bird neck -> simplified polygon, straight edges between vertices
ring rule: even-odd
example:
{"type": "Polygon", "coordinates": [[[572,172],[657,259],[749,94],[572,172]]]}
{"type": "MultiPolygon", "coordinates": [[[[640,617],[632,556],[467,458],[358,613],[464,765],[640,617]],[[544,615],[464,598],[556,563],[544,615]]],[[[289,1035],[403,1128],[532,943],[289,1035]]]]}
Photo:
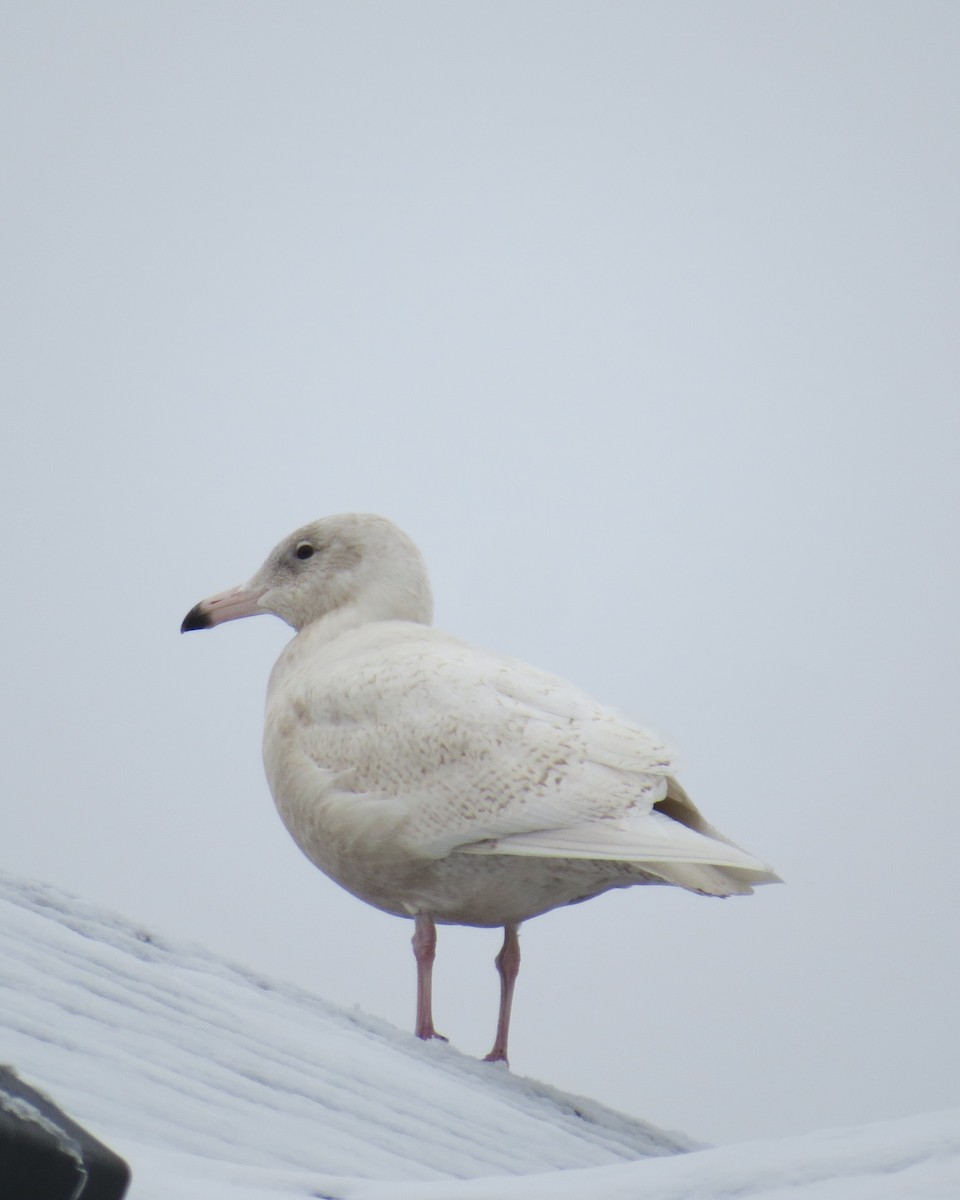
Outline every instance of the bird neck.
{"type": "Polygon", "coordinates": [[[429,592],[421,588],[407,589],[393,587],[387,594],[369,593],[345,604],[305,624],[298,632],[305,633],[309,631],[310,641],[313,646],[331,641],[343,634],[368,624],[384,621],[405,621],[427,625],[432,622],[432,602],[429,592]]]}

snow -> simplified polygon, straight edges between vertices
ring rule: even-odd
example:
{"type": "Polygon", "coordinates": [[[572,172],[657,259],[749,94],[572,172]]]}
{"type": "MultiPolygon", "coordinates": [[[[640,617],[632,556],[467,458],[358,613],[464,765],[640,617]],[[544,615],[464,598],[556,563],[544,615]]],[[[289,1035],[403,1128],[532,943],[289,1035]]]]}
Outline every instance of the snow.
{"type": "Polygon", "coordinates": [[[131,1200],[264,1200],[323,1196],[344,1200],[558,1200],[587,1196],[601,1200],[718,1200],[732,1196],[762,1200],[952,1200],[960,1195],[960,1110],[774,1141],[698,1150],[691,1140],[466,1057],[443,1044],[425,1044],[378,1021],[340,1010],[293,986],[272,982],[196,947],[170,945],[146,931],[45,886],[0,876],[0,1007],[4,1015],[0,1056],[131,1163],[131,1200]]]}
{"type": "Polygon", "coordinates": [[[401,1179],[447,1178],[595,1166],[690,1148],[694,1142],[471,1059],[440,1043],[425,1044],[378,1021],[342,1011],[294,987],[275,984],[198,949],[169,946],[151,934],[48,888],[0,877],[0,1008],[6,1016],[1,1055],[28,1081],[46,1091],[74,1118],[130,1161],[138,1188],[148,1180],[140,1164],[148,1147],[150,1159],[201,1158],[239,1166],[401,1179]]]}
{"type": "Polygon", "coordinates": [[[418,1185],[357,1182],[344,1186],[334,1181],[321,1181],[321,1192],[333,1200],[583,1200],[694,1200],[720,1200],[731,1196],[741,1200],[954,1200],[960,1195],[960,1109],[920,1117],[767,1142],[752,1143],[625,1165],[519,1178],[418,1185]]]}

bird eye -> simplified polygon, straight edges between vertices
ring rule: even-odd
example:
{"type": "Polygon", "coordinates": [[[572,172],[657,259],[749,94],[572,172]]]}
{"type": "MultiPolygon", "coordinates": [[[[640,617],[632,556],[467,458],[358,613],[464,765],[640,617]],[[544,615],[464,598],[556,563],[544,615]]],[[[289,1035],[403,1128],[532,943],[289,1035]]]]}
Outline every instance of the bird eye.
{"type": "Polygon", "coordinates": [[[314,547],[308,543],[301,543],[296,548],[295,553],[297,558],[301,560],[309,559],[314,553],[314,547]]]}

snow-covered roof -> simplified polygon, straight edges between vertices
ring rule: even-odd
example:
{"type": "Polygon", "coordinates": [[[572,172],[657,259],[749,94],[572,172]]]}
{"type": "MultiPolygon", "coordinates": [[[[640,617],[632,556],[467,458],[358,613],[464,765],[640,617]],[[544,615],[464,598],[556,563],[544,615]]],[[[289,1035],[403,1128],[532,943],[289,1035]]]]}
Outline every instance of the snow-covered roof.
{"type": "Polygon", "coordinates": [[[392,1179],[462,1178],[604,1165],[689,1149],[694,1142],[467,1057],[440,1043],[426,1044],[375,1019],[345,1012],[302,990],[268,980],[195,947],[174,946],[126,921],[48,887],[0,876],[0,1009],[5,1027],[0,1057],[131,1162],[135,1196],[147,1181],[138,1165],[144,1154],[188,1157],[241,1167],[309,1170],[317,1174],[392,1179]]]}
{"type": "Polygon", "coordinates": [[[423,1044],[383,1023],[340,1010],[295,987],[275,983],[193,947],[176,946],[48,887],[0,876],[0,1056],[126,1159],[134,1171],[128,1200],[281,1200],[292,1197],[338,1200],[632,1200],[726,1200],[953,1200],[960,1195],[960,1110],[773,1141],[695,1151],[690,1140],[471,1059],[441,1044],[423,1044]]]}

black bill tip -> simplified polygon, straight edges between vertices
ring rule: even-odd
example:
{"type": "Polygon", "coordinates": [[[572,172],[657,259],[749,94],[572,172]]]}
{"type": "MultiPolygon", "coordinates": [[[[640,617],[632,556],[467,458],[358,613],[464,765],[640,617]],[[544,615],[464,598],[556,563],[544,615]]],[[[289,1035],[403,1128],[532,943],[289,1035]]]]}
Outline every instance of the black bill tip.
{"type": "Polygon", "coordinates": [[[203,629],[211,627],[213,623],[210,617],[209,612],[205,610],[202,602],[194,606],[188,613],[184,619],[181,626],[181,633],[190,631],[203,629]]]}

